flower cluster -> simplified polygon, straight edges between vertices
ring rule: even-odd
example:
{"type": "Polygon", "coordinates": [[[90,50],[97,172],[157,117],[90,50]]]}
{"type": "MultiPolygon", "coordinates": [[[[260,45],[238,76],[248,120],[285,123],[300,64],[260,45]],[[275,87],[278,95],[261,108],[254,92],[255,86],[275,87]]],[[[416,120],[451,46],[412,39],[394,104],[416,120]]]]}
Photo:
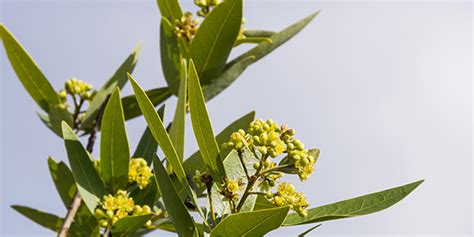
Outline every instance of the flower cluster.
{"type": "Polygon", "coordinates": [[[208,15],[210,11],[222,2],[222,0],[195,0],[194,2],[200,9],[197,14],[199,16],[204,17],[208,15]]]}
{"type": "Polygon", "coordinates": [[[284,182],[278,186],[276,193],[268,193],[267,198],[271,199],[273,204],[278,207],[284,206],[288,206],[300,215],[300,216],[305,217],[307,214],[306,209],[309,205],[303,193],[298,193],[295,189],[293,185],[284,182]]]}
{"type": "Polygon", "coordinates": [[[225,200],[231,200],[235,201],[238,200],[238,192],[243,186],[242,178],[236,181],[235,181],[227,179],[224,179],[221,184],[220,190],[220,194],[223,195],[225,200]]]}
{"type": "Polygon", "coordinates": [[[63,103],[66,102],[67,93],[68,94],[74,97],[74,96],[78,95],[81,100],[91,100],[93,96],[92,90],[93,86],[89,84],[77,79],[78,78],[71,78],[70,80],[66,81],[65,85],[65,89],[61,90],[58,94],[63,103]]]}
{"type": "Polygon", "coordinates": [[[133,182],[137,183],[137,184],[140,189],[144,189],[151,181],[151,177],[153,176],[151,168],[148,165],[146,161],[142,158],[132,158],[130,161],[129,166],[129,170],[128,177],[129,183],[133,183],[133,182]]]}
{"type": "MultiPolygon", "coordinates": [[[[270,157],[274,158],[286,152],[287,156],[283,159],[285,165],[294,169],[301,180],[307,180],[313,171],[313,167],[315,160],[315,158],[309,154],[307,149],[305,149],[304,145],[300,140],[295,138],[295,131],[286,125],[279,126],[279,125],[270,119],[266,121],[259,119],[250,124],[250,126],[247,132],[241,129],[231,134],[230,141],[224,144],[224,146],[235,149],[239,151],[246,147],[252,151],[260,153],[262,157],[270,157]]],[[[268,162],[267,166],[272,166],[272,164],[268,162]]]]}
{"type": "MultiPolygon", "coordinates": [[[[118,190],[115,195],[111,195],[111,194],[103,196],[102,200],[98,207],[96,208],[95,213],[96,216],[99,220],[99,224],[104,228],[108,228],[112,226],[119,220],[125,217],[130,216],[135,216],[148,214],[152,213],[151,208],[147,205],[140,206],[135,204],[133,199],[129,197],[125,190],[118,190]]],[[[145,227],[151,227],[152,223],[150,219],[145,225],[145,227]]]]}
{"type": "Polygon", "coordinates": [[[192,13],[188,12],[186,12],[181,18],[176,20],[174,29],[175,33],[178,38],[184,38],[188,41],[192,41],[191,40],[196,33],[198,29],[198,21],[197,19],[193,19],[193,17],[192,13]]]}

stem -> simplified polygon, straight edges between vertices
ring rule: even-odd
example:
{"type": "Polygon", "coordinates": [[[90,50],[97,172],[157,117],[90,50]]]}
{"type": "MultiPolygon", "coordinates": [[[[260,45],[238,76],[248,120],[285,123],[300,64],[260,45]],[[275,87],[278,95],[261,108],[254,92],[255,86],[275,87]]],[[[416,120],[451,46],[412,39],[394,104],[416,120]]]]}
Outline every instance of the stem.
{"type": "Polygon", "coordinates": [[[262,192],[249,192],[249,195],[266,195],[266,193],[262,192]]]}
{"type": "Polygon", "coordinates": [[[260,175],[261,170],[263,166],[263,163],[266,158],[264,156],[262,160],[260,160],[260,164],[254,175],[251,176],[245,190],[243,195],[236,209],[236,212],[239,212],[246,200],[249,195],[249,193],[258,179],[260,175]]]}
{"type": "Polygon", "coordinates": [[[247,167],[246,166],[244,162],[243,156],[242,155],[242,151],[240,150],[239,149],[238,154],[239,158],[245,173],[248,181],[249,181],[250,177],[248,173],[247,167]]]}
{"type": "Polygon", "coordinates": [[[212,197],[212,191],[211,193],[212,186],[208,185],[207,186],[207,191],[209,202],[210,209],[211,215],[212,220],[214,225],[215,225],[216,221],[215,210],[214,212],[212,197]]]}
{"type": "Polygon", "coordinates": [[[276,171],[278,171],[283,168],[291,167],[290,163],[285,165],[278,166],[264,170],[260,173],[260,175],[264,175],[271,172],[276,171]]]}

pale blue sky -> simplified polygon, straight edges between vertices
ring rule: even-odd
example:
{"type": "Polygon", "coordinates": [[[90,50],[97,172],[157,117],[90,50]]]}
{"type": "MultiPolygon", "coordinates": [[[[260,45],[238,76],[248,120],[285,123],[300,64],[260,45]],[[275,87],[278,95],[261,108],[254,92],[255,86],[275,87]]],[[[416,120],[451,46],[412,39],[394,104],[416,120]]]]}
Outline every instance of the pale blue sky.
{"type": "MultiPolygon", "coordinates": [[[[389,3],[353,1],[349,3],[341,2],[289,1],[247,1],[245,8],[246,28],[281,29],[318,9],[323,11],[299,36],[247,70],[235,84],[208,104],[210,115],[216,131],[243,114],[255,109],[258,116],[289,124],[308,147],[320,147],[322,152],[314,174],[309,181],[297,185],[308,197],[313,207],[426,178],[426,182],[403,202],[383,212],[368,216],[325,223],[313,234],[372,235],[470,235],[472,231],[472,69],[472,7],[470,2],[393,2],[389,3]]],[[[3,0],[0,5],[1,20],[15,35],[35,59],[55,88],[60,88],[66,79],[73,75],[98,87],[108,78],[139,41],[143,42],[142,52],[134,76],[146,89],[165,85],[161,72],[158,50],[158,34],[159,14],[154,1],[23,1],[3,0]]],[[[11,204],[20,204],[63,215],[65,211],[50,179],[46,159],[49,154],[60,160],[66,160],[62,141],[48,130],[36,117],[37,106],[28,96],[12,71],[2,47],[1,54],[1,147],[1,236],[28,235],[54,235],[11,210],[11,204]]],[[[142,117],[126,124],[133,150],[145,124],[142,117]]],[[[272,235],[286,236],[300,233],[308,227],[284,228],[272,235]]],[[[188,126],[186,154],[191,154],[197,148],[188,126]]],[[[168,114],[172,114],[175,98],[168,101],[168,114]]],[[[122,94],[130,94],[132,89],[128,85],[122,94]]]]}

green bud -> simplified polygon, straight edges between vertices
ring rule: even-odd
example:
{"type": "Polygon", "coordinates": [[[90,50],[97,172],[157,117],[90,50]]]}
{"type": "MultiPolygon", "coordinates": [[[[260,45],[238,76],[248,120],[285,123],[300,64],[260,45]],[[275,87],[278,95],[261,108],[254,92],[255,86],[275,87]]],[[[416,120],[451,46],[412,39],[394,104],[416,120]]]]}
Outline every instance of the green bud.
{"type": "Polygon", "coordinates": [[[273,198],[274,194],[271,192],[267,192],[266,197],[268,199],[269,199],[273,198]]]}
{"type": "Polygon", "coordinates": [[[260,164],[257,162],[253,164],[253,167],[255,170],[259,168],[260,164]]]}
{"type": "Polygon", "coordinates": [[[269,151],[269,155],[273,158],[277,157],[277,155],[278,155],[276,151],[272,149],[273,150],[269,151]]]}
{"type": "Polygon", "coordinates": [[[266,155],[267,153],[267,147],[263,146],[259,146],[261,147],[258,147],[258,151],[263,155],[266,155]]]}

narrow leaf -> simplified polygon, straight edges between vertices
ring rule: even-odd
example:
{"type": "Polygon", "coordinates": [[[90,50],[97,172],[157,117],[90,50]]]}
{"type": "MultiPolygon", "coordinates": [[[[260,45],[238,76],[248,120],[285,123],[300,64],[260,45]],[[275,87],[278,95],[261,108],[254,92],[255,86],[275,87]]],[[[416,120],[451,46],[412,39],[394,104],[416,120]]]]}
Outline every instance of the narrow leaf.
{"type": "Polygon", "coordinates": [[[228,216],[217,225],[211,232],[211,237],[224,236],[234,237],[241,236],[262,236],[273,230],[278,228],[282,224],[286,217],[290,207],[281,207],[279,208],[268,209],[250,212],[245,212],[233,214],[228,216]]]}
{"type": "MultiPolygon", "coordinates": [[[[139,116],[142,114],[137,102],[135,95],[131,95],[122,98],[122,102],[124,111],[125,120],[129,120],[139,116]]],[[[167,87],[162,87],[164,88],[158,88],[146,91],[147,96],[149,97],[154,107],[155,106],[156,107],[162,103],[171,96],[171,93],[167,87]]]]}
{"type": "Polygon", "coordinates": [[[154,165],[155,177],[166,209],[174,224],[179,236],[198,236],[196,227],[192,218],[186,208],[184,204],[181,200],[176,190],[173,185],[171,180],[167,173],[165,168],[156,155],[153,163],[154,165]]]}
{"type": "Polygon", "coordinates": [[[61,199],[65,207],[69,208],[77,189],[72,172],[70,170],[64,162],[56,162],[52,157],[48,157],[48,164],[51,176],[58,192],[61,199]]]}
{"type": "Polygon", "coordinates": [[[180,51],[177,39],[174,33],[174,26],[166,18],[162,18],[160,26],[160,45],[161,63],[163,71],[164,76],[170,90],[173,94],[177,95],[179,86],[181,66],[180,59],[180,51]]]}
{"type": "Polygon", "coordinates": [[[12,34],[8,30],[3,24],[0,24],[0,37],[2,41],[9,60],[14,70],[20,81],[26,90],[34,100],[45,112],[49,112],[50,109],[60,104],[60,101],[57,93],[40,70],[36,63],[12,34]]]}
{"type": "Polygon", "coordinates": [[[310,228],[302,233],[297,236],[299,237],[303,237],[305,236],[315,229],[321,226],[323,224],[319,224],[317,225],[316,225],[310,228]]]}
{"type": "Polygon", "coordinates": [[[91,236],[99,236],[99,233],[100,229],[98,221],[94,214],[92,214],[84,203],[85,202],[82,202],[74,218],[74,222],[72,223],[71,227],[68,232],[68,236],[74,237],[91,236]]]}
{"type": "Polygon", "coordinates": [[[121,237],[128,236],[134,233],[140,229],[146,222],[152,218],[153,214],[148,214],[146,215],[132,216],[128,216],[118,220],[113,226],[112,231],[111,229],[112,236],[116,237],[117,236],[121,237]]]}
{"type": "Polygon", "coordinates": [[[157,4],[159,8],[161,15],[161,16],[166,18],[171,22],[175,22],[176,19],[180,19],[183,14],[180,6],[178,2],[178,0],[157,0],[157,4]]]}
{"type": "Polygon", "coordinates": [[[240,30],[242,21],[242,0],[226,0],[210,12],[200,26],[189,47],[189,58],[194,60],[198,74],[203,84],[210,79],[215,78],[223,69],[236,40],[240,30]]]}
{"type": "Polygon", "coordinates": [[[91,127],[93,123],[107,99],[116,87],[122,89],[128,80],[127,73],[132,73],[135,66],[137,62],[141,46],[142,45],[138,44],[133,51],[122,64],[112,76],[102,87],[97,93],[94,97],[89,106],[86,112],[82,126],[83,129],[87,129],[91,127]]]}
{"type": "Polygon", "coordinates": [[[346,200],[318,207],[314,208],[308,210],[308,214],[306,218],[302,217],[295,213],[289,215],[285,221],[283,225],[288,226],[320,222],[325,221],[358,216],[369,214],[383,210],[393,205],[403,199],[423,182],[422,180],[416,182],[374,193],[346,200]]]}
{"type": "MultiPolygon", "coordinates": [[[[155,140],[149,128],[150,127],[147,127],[144,132],[139,142],[133,155],[133,157],[138,158],[140,157],[145,159],[147,162],[147,164],[151,164],[153,157],[154,154],[156,154],[158,148],[158,144],[155,140]]],[[[165,106],[165,104],[159,108],[157,112],[160,118],[163,120],[164,116],[165,106]]]]}
{"type": "Polygon", "coordinates": [[[258,30],[245,30],[244,33],[245,36],[248,37],[270,37],[274,35],[276,33],[272,31],[258,30]]]}
{"type": "Polygon", "coordinates": [[[51,124],[51,129],[60,137],[62,137],[62,130],[61,125],[62,121],[65,121],[68,125],[72,127],[74,122],[73,116],[71,114],[67,109],[56,106],[57,107],[50,108],[49,115],[48,113],[49,120],[50,126],[51,124]]]}
{"type": "Polygon", "coordinates": [[[130,153],[126,131],[124,117],[119,89],[116,88],[109,99],[104,111],[101,128],[100,151],[100,171],[107,188],[108,188],[115,193],[118,189],[124,189],[128,183],[128,174],[130,153]]]}
{"type": "Polygon", "coordinates": [[[99,202],[102,196],[106,194],[105,187],[95,169],[91,160],[90,154],[86,151],[70,127],[64,122],[62,124],[63,136],[68,157],[68,158],[74,178],[80,194],[85,203],[91,212],[94,212],[95,207],[99,202]]]}
{"type": "Polygon", "coordinates": [[[147,123],[153,136],[161,148],[168,161],[171,165],[177,177],[181,184],[185,187],[188,194],[192,195],[192,191],[187,182],[186,175],[182,166],[181,161],[178,156],[169,136],[166,130],[162,121],[155,110],[151,102],[143,90],[133,78],[129,73],[130,79],[137,101],[147,123]]]}
{"type": "MultiPolygon", "coordinates": [[[[180,82],[180,86],[179,90],[178,99],[175,111],[175,115],[170,129],[170,138],[172,142],[181,161],[184,159],[184,155],[185,121],[186,115],[187,93],[187,79],[186,70],[182,70],[180,82]]],[[[184,66],[185,69],[185,65],[184,66]]]]}
{"type": "Polygon", "coordinates": [[[29,207],[16,205],[12,205],[11,207],[18,212],[29,219],[38,224],[44,227],[54,231],[56,232],[59,231],[63,222],[63,219],[53,214],[48,213],[37,210],[29,207]]]}
{"type": "Polygon", "coordinates": [[[219,182],[225,175],[225,171],[220,154],[219,148],[215,139],[210,120],[207,111],[204,98],[197,73],[192,60],[190,60],[189,73],[189,103],[191,120],[193,129],[203,160],[210,172],[216,182],[219,182]]]}

